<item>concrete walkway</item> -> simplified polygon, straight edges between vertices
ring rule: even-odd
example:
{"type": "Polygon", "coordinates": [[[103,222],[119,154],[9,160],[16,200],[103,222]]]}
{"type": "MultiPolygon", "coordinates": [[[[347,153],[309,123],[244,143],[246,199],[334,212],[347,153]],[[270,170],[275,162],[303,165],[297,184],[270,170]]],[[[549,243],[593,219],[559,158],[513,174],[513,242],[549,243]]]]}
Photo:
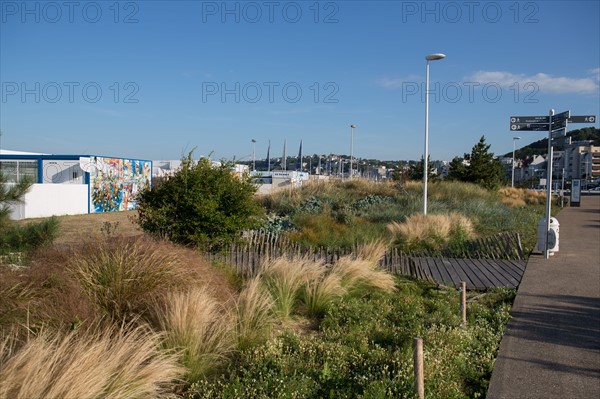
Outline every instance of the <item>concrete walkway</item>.
{"type": "Polygon", "coordinates": [[[530,258],[518,291],[511,314],[513,318],[509,323],[501,344],[488,391],[488,398],[600,398],[600,196],[584,196],[580,207],[564,208],[557,216],[559,223],[559,252],[547,260],[541,255],[534,255],[530,258]]]}

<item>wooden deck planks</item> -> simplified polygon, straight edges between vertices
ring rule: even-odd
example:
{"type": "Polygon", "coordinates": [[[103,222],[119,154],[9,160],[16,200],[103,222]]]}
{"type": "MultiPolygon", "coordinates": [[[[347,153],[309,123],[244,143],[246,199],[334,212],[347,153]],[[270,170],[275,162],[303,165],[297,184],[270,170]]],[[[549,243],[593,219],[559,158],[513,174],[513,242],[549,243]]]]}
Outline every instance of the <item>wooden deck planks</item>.
{"type": "Polygon", "coordinates": [[[515,269],[513,265],[506,261],[502,260],[494,260],[493,262],[499,267],[506,272],[506,276],[516,287],[519,284],[523,273],[515,269]]]}
{"type": "Polygon", "coordinates": [[[456,259],[444,259],[443,261],[445,265],[452,268],[455,272],[456,277],[457,275],[457,280],[455,280],[455,287],[459,289],[461,282],[465,281],[468,287],[474,287],[477,285],[483,286],[476,281],[475,276],[471,275],[464,270],[458,262],[456,262],[456,259]]]}
{"type": "Polygon", "coordinates": [[[443,264],[441,261],[441,259],[431,258],[427,258],[427,261],[429,265],[432,270],[435,268],[438,272],[438,273],[441,277],[441,281],[445,285],[454,285],[452,278],[446,267],[443,264]],[[438,264],[438,262],[442,263],[442,264],[438,264]]]}
{"type": "Polygon", "coordinates": [[[474,262],[481,272],[485,274],[491,280],[495,287],[510,287],[511,285],[509,281],[499,269],[498,267],[486,260],[473,259],[472,261],[474,262]]]}
{"type": "Polygon", "coordinates": [[[480,272],[478,268],[477,269],[470,259],[455,259],[467,273],[471,276],[471,280],[475,283],[475,289],[485,289],[495,287],[495,284],[490,280],[489,280],[485,274],[480,272]]]}
{"type": "Polygon", "coordinates": [[[465,281],[470,289],[475,289],[482,290],[499,287],[517,288],[521,279],[525,265],[524,261],[491,260],[473,259],[449,259],[439,258],[424,257],[420,258],[412,258],[418,270],[429,280],[442,285],[460,287],[460,282],[465,281]]]}

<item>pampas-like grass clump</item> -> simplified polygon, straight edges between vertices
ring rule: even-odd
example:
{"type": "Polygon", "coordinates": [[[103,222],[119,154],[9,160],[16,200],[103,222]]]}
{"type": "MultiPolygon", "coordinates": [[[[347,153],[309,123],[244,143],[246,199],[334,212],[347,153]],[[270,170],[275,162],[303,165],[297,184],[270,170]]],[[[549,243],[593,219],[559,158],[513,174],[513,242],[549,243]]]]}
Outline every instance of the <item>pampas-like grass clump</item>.
{"type": "Polygon", "coordinates": [[[356,256],[352,255],[342,257],[333,265],[331,273],[340,277],[341,285],[349,291],[364,288],[373,288],[381,290],[385,292],[393,292],[396,288],[396,282],[394,276],[387,272],[379,268],[379,261],[386,251],[386,245],[381,242],[369,243],[358,248],[356,256]]]}
{"type": "Polygon", "coordinates": [[[74,398],[83,399],[109,398],[114,399],[147,398],[157,398],[164,397],[173,381],[182,375],[183,370],[177,363],[176,353],[159,350],[161,335],[153,332],[145,327],[139,326],[135,328],[109,328],[86,332],[74,331],[65,335],[55,334],[45,330],[13,352],[14,347],[5,339],[0,347],[0,398],[23,399],[39,398],[52,399],[74,398]]]}
{"type": "Polygon", "coordinates": [[[156,318],[160,327],[165,333],[164,345],[168,348],[174,348],[182,351],[181,360],[187,370],[186,381],[193,382],[205,376],[225,362],[229,353],[234,349],[235,345],[233,334],[234,330],[234,321],[230,314],[215,299],[207,288],[198,288],[184,292],[175,292],[169,294],[155,306],[156,318]]]}
{"type": "Polygon", "coordinates": [[[274,313],[283,319],[288,319],[297,306],[300,298],[301,289],[305,286],[307,282],[316,280],[322,276],[324,265],[307,256],[296,256],[292,258],[281,257],[268,261],[263,268],[261,278],[271,295],[274,301],[274,313]]]}
{"type": "Polygon", "coordinates": [[[537,205],[544,204],[546,200],[546,193],[542,191],[536,191],[527,189],[507,187],[499,189],[499,193],[501,196],[501,201],[506,205],[510,206],[514,206],[537,205]]]}
{"type": "Polygon", "coordinates": [[[451,214],[429,215],[416,214],[409,217],[402,223],[393,222],[387,226],[389,231],[402,243],[403,249],[408,250],[420,247],[427,247],[439,249],[455,238],[463,240],[473,238],[474,234],[473,226],[471,222],[466,216],[456,213],[449,213],[451,214]]]}
{"type": "Polygon", "coordinates": [[[270,337],[274,323],[273,310],[274,302],[269,292],[265,290],[261,284],[260,278],[255,277],[246,283],[236,301],[235,306],[236,336],[238,344],[238,348],[242,350],[261,343],[270,337]]]}
{"type": "Polygon", "coordinates": [[[316,317],[320,317],[324,315],[328,305],[336,299],[342,296],[346,293],[346,289],[342,286],[340,276],[336,274],[330,273],[329,274],[323,273],[323,275],[307,282],[303,288],[301,296],[303,304],[306,308],[306,312],[308,316],[316,317]]]}
{"type": "Polygon", "coordinates": [[[72,273],[82,286],[85,293],[93,304],[102,312],[116,320],[129,320],[146,311],[154,298],[176,286],[186,284],[185,271],[177,257],[158,248],[152,241],[141,240],[134,242],[103,243],[89,248],[86,252],[75,255],[71,262],[70,269],[72,273]]]}

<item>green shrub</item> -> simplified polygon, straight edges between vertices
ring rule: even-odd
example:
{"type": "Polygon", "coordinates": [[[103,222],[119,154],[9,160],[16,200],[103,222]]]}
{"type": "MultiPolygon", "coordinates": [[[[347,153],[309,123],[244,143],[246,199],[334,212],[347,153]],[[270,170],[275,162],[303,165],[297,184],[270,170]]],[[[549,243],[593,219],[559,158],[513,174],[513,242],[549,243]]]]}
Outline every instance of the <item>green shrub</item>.
{"type": "Polygon", "coordinates": [[[4,253],[11,251],[30,251],[42,246],[52,243],[57,236],[59,225],[58,221],[55,217],[51,217],[42,221],[34,223],[29,223],[22,225],[15,224],[13,223],[5,227],[0,236],[0,251],[4,253]]]}
{"type": "Polygon", "coordinates": [[[15,257],[13,253],[18,252],[30,251],[47,244],[51,243],[56,237],[58,230],[58,223],[57,219],[53,217],[37,223],[29,223],[25,225],[19,225],[9,220],[10,206],[23,201],[24,196],[31,186],[32,182],[26,179],[16,184],[9,184],[7,178],[0,172],[0,264],[3,263],[3,258],[9,254],[9,261],[17,259],[22,260],[21,256],[15,257]]]}
{"type": "Polygon", "coordinates": [[[142,192],[139,197],[137,222],[144,231],[167,238],[174,242],[202,247],[219,248],[229,243],[243,230],[259,226],[263,209],[252,199],[256,189],[248,176],[235,176],[232,170],[232,163],[224,162],[219,166],[214,166],[210,160],[203,158],[194,163],[190,153],[187,158],[183,159],[181,169],[160,184],[142,192]]]}

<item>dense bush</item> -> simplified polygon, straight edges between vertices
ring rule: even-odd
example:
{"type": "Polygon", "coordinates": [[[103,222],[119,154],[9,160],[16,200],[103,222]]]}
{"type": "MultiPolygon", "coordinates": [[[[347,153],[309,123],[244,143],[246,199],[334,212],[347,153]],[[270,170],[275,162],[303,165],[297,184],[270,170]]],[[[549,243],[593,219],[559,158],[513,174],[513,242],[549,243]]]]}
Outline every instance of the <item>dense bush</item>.
{"type": "Polygon", "coordinates": [[[213,165],[210,160],[202,158],[196,162],[192,161],[191,153],[183,160],[181,169],[173,176],[140,194],[138,209],[138,223],[144,231],[167,238],[178,243],[203,247],[218,248],[230,242],[242,230],[258,226],[263,209],[252,200],[256,189],[248,176],[234,176],[231,163],[223,163],[219,166],[213,165]]]}

